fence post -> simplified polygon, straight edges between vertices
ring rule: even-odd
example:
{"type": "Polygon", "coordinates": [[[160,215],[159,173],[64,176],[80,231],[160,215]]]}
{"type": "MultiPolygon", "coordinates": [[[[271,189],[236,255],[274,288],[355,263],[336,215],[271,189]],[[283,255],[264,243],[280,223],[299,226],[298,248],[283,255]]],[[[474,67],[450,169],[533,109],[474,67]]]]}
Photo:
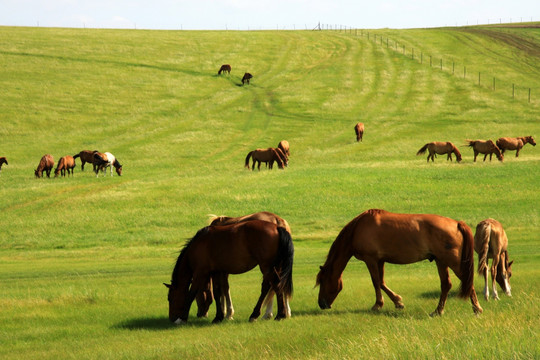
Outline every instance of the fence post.
{"type": "Polygon", "coordinates": [[[389,46],[389,40],[387,36],[387,50],[389,46]]]}

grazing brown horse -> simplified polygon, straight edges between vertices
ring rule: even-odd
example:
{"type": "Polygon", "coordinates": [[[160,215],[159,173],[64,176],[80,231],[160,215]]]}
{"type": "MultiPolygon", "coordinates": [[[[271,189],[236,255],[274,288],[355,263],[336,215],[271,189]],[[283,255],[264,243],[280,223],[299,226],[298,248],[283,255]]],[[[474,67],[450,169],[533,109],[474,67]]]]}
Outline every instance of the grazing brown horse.
{"type": "Polygon", "coordinates": [[[70,170],[73,177],[73,170],[76,165],[74,158],[68,155],[61,158],[60,159],[55,170],[55,177],[57,177],[61,172],[61,176],[64,177],[66,176],[66,170],[69,178],[70,170]]]}
{"type": "Polygon", "coordinates": [[[284,154],[288,157],[290,156],[290,151],[289,142],[286,140],[282,140],[278,145],[277,149],[278,148],[281,149],[284,154]]]}
{"type": "Polygon", "coordinates": [[[355,130],[357,142],[362,141],[363,141],[364,125],[364,124],[360,122],[355,125],[355,130]]]}
{"type": "Polygon", "coordinates": [[[51,178],[50,177],[50,173],[54,166],[54,158],[49,154],[45,154],[41,159],[39,164],[36,170],[35,171],[35,175],[38,179],[39,178],[43,176],[43,173],[45,170],[47,177],[51,178]]]}
{"type": "Polygon", "coordinates": [[[483,161],[485,161],[488,154],[491,162],[492,158],[492,155],[495,154],[498,160],[502,162],[504,157],[499,148],[495,144],[491,139],[486,141],[482,140],[466,140],[467,142],[466,146],[472,147],[474,152],[474,162],[476,162],[477,154],[481,153],[485,155],[483,161]]]}
{"type": "Polygon", "coordinates": [[[250,84],[250,79],[253,78],[253,75],[249,73],[246,72],[243,77],[242,80],[242,84],[245,84],[247,81],[247,84],[250,84]]]}
{"type": "Polygon", "coordinates": [[[252,165],[252,170],[254,170],[256,162],[258,165],[258,171],[260,169],[261,162],[270,163],[269,168],[272,169],[274,160],[278,163],[278,167],[282,170],[285,166],[285,162],[276,149],[272,148],[265,149],[257,149],[252,151],[247,154],[245,161],[245,167],[249,169],[249,161],[251,157],[253,162],[252,165]]]}
{"type": "Polygon", "coordinates": [[[384,281],[384,263],[409,264],[428,259],[436,262],[441,283],[441,293],[439,303],[432,315],[442,315],[451,285],[448,268],[451,268],[461,281],[459,296],[463,298],[470,297],[475,313],[482,313],[482,308],[478,302],[474,288],[474,240],[470,228],[463,222],[436,215],[424,214],[397,214],[372,208],[356,217],[343,228],[330,248],[327,259],[317,276],[317,283],[320,287],[318,302],[321,309],[329,309],[343,287],[342,274],[352,255],[365,262],[369,270],[376,295],[376,301],[371,310],[379,310],[384,305],[381,288],[394,303],[396,308],[403,308],[402,298],[387,287],[384,281]]]}
{"type": "Polygon", "coordinates": [[[89,163],[93,165],[93,170],[95,173],[96,169],[96,165],[94,163],[94,154],[98,152],[98,150],[91,151],[89,150],[84,150],[79,153],[73,156],[74,159],[80,157],[81,161],[81,171],[84,171],[84,167],[85,163],[89,163]]]}
{"type": "Polygon", "coordinates": [[[225,64],[221,66],[218,72],[218,76],[219,75],[223,72],[227,72],[229,75],[231,71],[232,70],[231,65],[227,64],[225,64]]]}
{"type": "Polygon", "coordinates": [[[507,137],[499,138],[496,142],[496,144],[499,148],[503,155],[506,150],[516,150],[516,156],[517,158],[522,147],[528,143],[536,147],[536,142],[532,136],[527,136],[523,137],[511,138],[507,137]]]}
{"type": "Polygon", "coordinates": [[[6,157],[0,157],[0,173],[1,171],[2,166],[5,162],[6,165],[9,165],[7,160],[6,157]]]}
{"type": "MultiPolygon", "coordinates": [[[[220,226],[233,224],[253,220],[258,220],[267,221],[275,224],[279,227],[285,228],[290,235],[291,233],[290,226],[286,220],[273,213],[263,211],[239,217],[215,216],[210,219],[210,226],[220,226]]],[[[222,290],[226,289],[222,294],[222,304],[225,305],[226,318],[232,319],[234,312],[231,296],[229,290],[227,276],[224,276],[216,280],[221,282],[222,290]]],[[[196,298],[198,307],[197,317],[206,317],[210,306],[212,302],[212,294],[210,290],[202,293],[197,294],[196,298]]],[[[262,319],[269,319],[273,317],[272,311],[273,309],[273,298],[274,294],[273,290],[270,290],[262,305],[267,309],[262,319]]],[[[287,318],[291,316],[291,312],[288,298],[285,298],[287,318]]],[[[217,279],[211,279],[214,281],[217,279]]]]}
{"type": "MultiPolygon", "coordinates": [[[[271,288],[277,293],[278,305],[278,313],[275,320],[286,318],[285,299],[292,295],[292,274],[294,251],[292,240],[289,233],[285,229],[266,221],[252,220],[236,224],[221,226],[208,226],[202,229],[185,245],[178,258],[172,274],[171,284],[164,284],[168,287],[169,315],[170,321],[179,324],[187,321],[191,305],[197,294],[208,287],[211,275],[218,274],[238,274],[247,272],[258,265],[263,275],[260,296],[250,317],[250,321],[254,321],[259,317],[263,301],[271,288]]],[[[220,296],[216,296],[216,316],[213,322],[221,322],[224,317],[220,296]]],[[[214,294],[221,294],[220,281],[212,281],[214,294]]]]}
{"type": "Polygon", "coordinates": [[[453,143],[449,142],[432,142],[424,145],[416,154],[417,156],[424,154],[429,149],[429,155],[428,153],[427,162],[431,157],[432,162],[434,162],[434,158],[436,154],[442,155],[443,154],[447,154],[447,160],[452,161],[452,153],[454,153],[456,157],[456,161],[459,162],[462,160],[461,154],[457,148],[453,143]]]}
{"type": "Polygon", "coordinates": [[[478,254],[478,273],[483,275],[485,283],[484,292],[485,299],[489,300],[488,277],[488,258],[492,258],[491,271],[491,285],[493,293],[492,295],[494,299],[499,300],[495,280],[499,284],[504,292],[511,297],[511,289],[509,281],[512,274],[511,267],[513,261],[509,262],[507,249],[508,245],[508,238],[500,222],[499,221],[489,218],[477,224],[475,238],[475,250],[478,254]]]}

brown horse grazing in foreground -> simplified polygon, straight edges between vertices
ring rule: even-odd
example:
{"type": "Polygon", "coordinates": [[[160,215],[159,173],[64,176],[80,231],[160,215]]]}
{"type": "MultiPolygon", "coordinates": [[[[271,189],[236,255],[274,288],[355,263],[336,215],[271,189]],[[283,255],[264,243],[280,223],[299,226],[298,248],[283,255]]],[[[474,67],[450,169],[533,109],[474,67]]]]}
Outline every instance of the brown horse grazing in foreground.
{"type": "Polygon", "coordinates": [[[496,144],[499,148],[503,155],[506,150],[516,150],[516,156],[517,158],[522,147],[528,143],[536,147],[536,142],[532,136],[527,136],[523,137],[511,138],[507,137],[499,138],[496,142],[496,144]]]}
{"type": "Polygon", "coordinates": [[[357,142],[362,141],[363,137],[364,129],[364,124],[360,122],[355,125],[355,130],[357,142]]]}
{"type": "Polygon", "coordinates": [[[282,170],[285,166],[285,162],[276,149],[272,148],[265,149],[257,149],[252,151],[247,154],[245,161],[245,167],[249,169],[249,161],[251,157],[253,162],[252,165],[252,169],[253,171],[257,162],[259,171],[260,169],[261,162],[270,163],[269,169],[272,169],[274,160],[278,163],[278,167],[282,170]]]}
{"type": "Polygon", "coordinates": [[[6,157],[0,157],[0,173],[1,171],[2,166],[5,162],[6,165],[9,165],[7,160],[6,157]]]}
{"type": "MultiPolygon", "coordinates": [[[[233,224],[253,220],[258,220],[267,221],[275,224],[279,227],[285,228],[290,235],[291,233],[290,226],[286,220],[270,212],[259,212],[239,217],[215,216],[210,219],[210,226],[220,226],[233,224]]],[[[221,298],[221,303],[224,307],[225,317],[231,320],[234,314],[234,310],[228,284],[228,276],[223,276],[217,279],[213,277],[212,281],[221,281],[221,285],[223,292],[221,298]]],[[[207,291],[197,294],[196,299],[198,307],[197,317],[206,317],[210,306],[212,302],[212,293],[209,285],[207,291]]],[[[274,291],[270,290],[262,305],[267,309],[262,319],[269,319],[273,317],[272,311],[273,309],[273,301],[274,291]]],[[[285,298],[286,306],[286,313],[287,317],[291,317],[291,312],[289,304],[289,298],[285,298]]]]}
{"type": "MultiPolygon", "coordinates": [[[[185,245],[178,258],[172,274],[171,284],[164,284],[168,287],[169,315],[170,321],[179,324],[187,321],[191,305],[197,294],[208,288],[211,276],[218,274],[238,274],[247,272],[258,265],[263,275],[260,296],[250,317],[250,321],[254,321],[259,317],[263,300],[271,289],[275,291],[278,301],[278,313],[275,320],[286,318],[285,299],[291,297],[293,288],[292,277],[294,250],[292,240],[289,233],[285,229],[266,221],[252,220],[236,224],[221,226],[208,226],[198,231],[196,235],[185,245]]],[[[219,322],[223,320],[224,316],[221,304],[221,296],[216,296],[216,316],[213,322],[219,322]]],[[[220,281],[212,281],[214,294],[221,294],[220,281]]]]}
{"type": "Polygon", "coordinates": [[[441,293],[439,303],[432,315],[442,315],[451,285],[448,268],[451,268],[461,281],[459,296],[463,298],[470,297],[474,312],[480,314],[483,310],[478,302],[474,286],[474,240],[470,228],[463,222],[436,215],[422,214],[398,214],[376,209],[372,209],[365,212],[355,218],[343,228],[331,247],[326,261],[317,276],[316,284],[320,286],[318,302],[321,309],[329,309],[343,287],[342,274],[352,255],[365,262],[369,270],[376,295],[376,301],[371,310],[379,310],[384,305],[381,288],[394,303],[396,308],[403,308],[402,298],[387,287],[384,280],[384,263],[409,264],[428,259],[436,262],[441,283],[441,293]]]}
{"type": "Polygon", "coordinates": [[[36,170],[35,171],[35,175],[38,179],[39,178],[43,176],[43,173],[45,170],[47,177],[51,178],[50,177],[50,173],[54,166],[54,158],[49,154],[45,154],[41,159],[36,170]]]}
{"type": "Polygon", "coordinates": [[[452,153],[454,153],[456,157],[456,161],[459,162],[462,160],[461,154],[457,148],[453,143],[449,142],[432,142],[424,145],[416,154],[417,156],[424,154],[429,149],[429,155],[428,153],[427,162],[431,157],[432,162],[434,162],[434,158],[436,154],[442,155],[443,154],[447,154],[447,160],[452,161],[452,153]]]}
{"type": "Polygon", "coordinates": [[[499,148],[495,144],[491,139],[486,141],[482,140],[466,140],[467,142],[466,146],[472,147],[474,152],[474,162],[476,162],[477,155],[480,153],[484,154],[484,162],[488,154],[491,162],[492,156],[494,152],[498,160],[502,162],[504,157],[499,148]]]}
{"type": "Polygon", "coordinates": [[[242,84],[245,84],[247,81],[247,84],[250,84],[250,79],[253,78],[253,75],[249,73],[246,72],[243,77],[242,80],[242,84]]]}
{"type": "Polygon", "coordinates": [[[475,242],[475,250],[478,254],[478,273],[483,275],[485,283],[484,292],[485,299],[489,300],[488,277],[488,258],[492,258],[491,271],[491,285],[494,299],[499,300],[495,282],[499,283],[503,291],[509,296],[511,296],[511,289],[509,281],[512,274],[511,269],[513,261],[509,262],[507,249],[508,243],[508,238],[500,222],[490,218],[479,223],[476,228],[476,233],[474,238],[475,242]]]}
{"type": "Polygon", "coordinates": [[[96,165],[94,163],[94,154],[98,152],[98,150],[91,151],[89,150],[84,150],[79,153],[73,156],[74,159],[80,157],[81,161],[81,171],[84,171],[84,167],[85,163],[89,163],[93,165],[93,170],[95,173],[96,169],[96,165]]]}
{"type": "Polygon", "coordinates": [[[221,66],[218,72],[218,76],[219,75],[223,72],[227,72],[229,75],[231,71],[232,70],[231,65],[227,64],[225,64],[221,66]]]}
{"type": "Polygon", "coordinates": [[[280,141],[277,147],[277,148],[281,149],[283,153],[287,156],[287,159],[290,155],[290,148],[289,143],[287,140],[284,140],[280,141]]]}
{"type": "Polygon", "coordinates": [[[66,176],[66,170],[69,178],[70,170],[73,177],[73,170],[76,165],[75,161],[73,157],[68,155],[61,158],[60,159],[55,170],[55,177],[57,177],[61,172],[61,176],[64,177],[66,176]]]}

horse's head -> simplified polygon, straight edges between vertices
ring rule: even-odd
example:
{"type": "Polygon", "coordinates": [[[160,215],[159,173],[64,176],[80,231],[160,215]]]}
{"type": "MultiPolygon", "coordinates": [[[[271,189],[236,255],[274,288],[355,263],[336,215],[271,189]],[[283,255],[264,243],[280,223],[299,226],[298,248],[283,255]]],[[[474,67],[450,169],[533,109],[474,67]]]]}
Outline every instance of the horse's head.
{"type": "Polygon", "coordinates": [[[40,178],[42,175],[42,171],[41,171],[37,169],[35,171],[35,177],[40,178]]]}
{"type": "Polygon", "coordinates": [[[122,174],[122,166],[117,167],[115,168],[118,175],[119,176],[123,175],[122,174]]]}
{"type": "Polygon", "coordinates": [[[507,256],[505,258],[505,262],[500,262],[498,266],[496,278],[497,283],[498,283],[501,288],[506,294],[510,294],[511,290],[509,280],[512,276],[512,272],[511,267],[513,263],[513,261],[509,262],[507,256]],[[506,269],[506,277],[504,276],[503,269],[503,265],[506,269]]]}
{"type": "Polygon", "coordinates": [[[185,307],[186,300],[187,288],[183,290],[181,286],[168,284],[164,283],[164,284],[168,289],[169,315],[170,321],[176,324],[180,324],[187,321],[188,318],[182,319],[182,311],[185,307]]]}
{"type": "Polygon", "coordinates": [[[531,136],[526,136],[525,138],[528,143],[534,146],[536,146],[536,143],[533,137],[531,136]]]}
{"type": "Polygon", "coordinates": [[[343,286],[342,276],[340,275],[338,279],[333,279],[331,269],[322,265],[317,276],[316,285],[320,285],[320,289],[318,299],[318,304],[321,309],[330,309],[332,304],[339,293],[342,290],[343,286]]]}
{"type": "Polygon", "coordinates": [[[463,161],[462,160],[462,156],[460,152],[459,151],[456,146],[453,146],[453,151],[456,157],[456,161],[459,162],[463,161]]]}

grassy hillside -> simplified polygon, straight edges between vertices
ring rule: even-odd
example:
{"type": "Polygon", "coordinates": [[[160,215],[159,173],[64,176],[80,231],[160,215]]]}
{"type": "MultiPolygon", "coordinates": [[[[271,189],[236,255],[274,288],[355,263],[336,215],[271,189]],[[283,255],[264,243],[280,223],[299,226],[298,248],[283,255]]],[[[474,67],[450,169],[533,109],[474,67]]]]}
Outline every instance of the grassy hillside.
{"type": "MultiPolygon", "coordinates": [[[[2,283],[0,333],[10,346],[0,348],[2,357],[152,358],[203,357],[218,351],[226,358],[276,356],[282,358],[426,357],[453,358],[460,356],[495,358],[540,356],[534,325],[540,310],[534,299],[539,295],[538,251],[540,150],[526,144],[518,159],[508,152],[504,162],[472,162],[472,150],[462,146],[466,139],[495,139],[502,136],[540,136],[540,29],[475,27],[420,30],[379,30],[355,34],[323,31],[206,32],[12,28],[0,28],[0,154],[9,160],[0,173],[0,278],[2,283]],[[345,272],[346,287],[331,311],[322,313],[316,305],[315,275],[338,231],[358,213],[373,207],[399,212],[435,213],[466,221],[472,227],[489,216],[502,222],[510,239],[510,257],[514,259],[513,298],[483,304],[486,313],[475,319],[469,305],[451,297],[442,320],[426,317],[436,306],[439,284],[435,265],[425,262],[407,266],[387,266],[387,284],[403,296],[407,308],[400,313],[387,304],[380,317],[368,311],[375,299],[365,264],[353,260],[345,272]],[[195,318],[189,326],[175,329],[168,324],[166,292],[161,283],[169,280],[175,255],[185,240],[206,224],[209,214],[241,215],[262,210],[275,212],[290,222],[296,247],[293,318],[284,322],[246,323],[258,293],[259,271],[230,278],[237,315],[234,322],[215,326],[195,318]],[[85,149],[113,152],[124,166],[124,177],[98,177],[77,165],[74,178],[34,179],[33,171],[44,153],[51,153],[56,159],[85,149]],[[284,138],[291,144],[290,166],[285,170],[244,170],[245,155],[255,148],[275,146],[284,138]],[[432,141],[453,141],[465,157],[461,165],[439,156],[433,164],[415,154],[422,145],[432,141]],[[367,124],[363,143],[356,143],[353,127],[359,121],[367,124]],[[221,63],[232,64],[232,74],[216,76],[221,63]],[[253,73],[252,85],[240,86],[243,72],[253,73]],[[531,103],[524,93],[531,87],[531,103]],[[478,72],[485,81],[478,85],[478,72]]],[[[484,283],[477,278],[476,286],[480,293],[484,283]]]]}

